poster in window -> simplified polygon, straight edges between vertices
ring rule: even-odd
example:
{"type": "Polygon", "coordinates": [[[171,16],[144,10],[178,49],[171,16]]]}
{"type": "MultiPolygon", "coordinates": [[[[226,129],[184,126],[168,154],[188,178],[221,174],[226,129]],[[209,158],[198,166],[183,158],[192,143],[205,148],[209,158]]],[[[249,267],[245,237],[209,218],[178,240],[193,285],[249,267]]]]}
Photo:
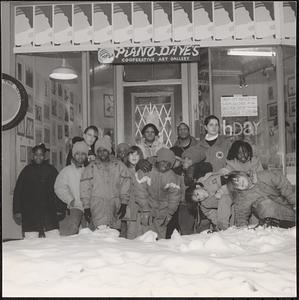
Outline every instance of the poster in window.
{"type": "Polygon", "coordinates": [[[41,106],[36,104],[35,107],[35,120],[40,121],[41,123],[42,119],[42,108],[41,106]]]}
{"type": "Polygon", "coordinates": [[[277,103],[271,103],[269,104],[268,105],[268,121],[275,120],[277,119],[277,113],[278,115],[277,107],[277,103]]]}
{"type": "Polygon", "coordinates": [[[33,88],[33,70],[30,66],[26,65],[25,70],[25,82],[26,86],[31,87],[29,88],[33,88]]]}
{"type": "Polygon", "coordinates": [[[104,94],[104,116],[107,117],[113,117],[114,115],[114,110],[113,95],[104,94]]]}
{"type": "Polygon", "coordinates": [[[17,134],[21,136],[24,136],[25,134],[25,118],[18,124],[17,129],[17,134]]]}
{"type": "Polygon", "coordinates": [[[296,95],[296,86],[295,77],[293,76],[288,78],[288,82],[287,87],[288,97],[292,97],[296,95]]]}
{"type": "Polygon", "coordinates": [[[26,119],[26,137],[32,139],[34,138],[34,120],[32,118],[28,117],[26,119]]]}
{"type": "Polygon", "coordinates": [[[27,150],[25,145],[20,145],[20,161],[22,162],[26,162],[26,154],[27,150]]]}
{"type": "Polygon", "coordinates": [[[289,116],[291,117],[295,117],[296,111],[296,99],[295,97],[289,100],[289,116]]]}

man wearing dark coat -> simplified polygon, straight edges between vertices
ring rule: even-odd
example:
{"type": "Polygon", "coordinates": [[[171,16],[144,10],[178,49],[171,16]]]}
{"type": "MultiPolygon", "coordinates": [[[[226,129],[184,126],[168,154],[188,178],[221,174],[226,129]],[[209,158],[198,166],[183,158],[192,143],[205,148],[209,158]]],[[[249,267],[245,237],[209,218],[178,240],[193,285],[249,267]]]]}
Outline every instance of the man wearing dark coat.
{"type": "Polygon", "coordinates": [[[32,161],[23,169],[18,177],[14,191],[13,200],[13,216],[15,221],[18,225],[22,225],[23,237],[43,237],[53,235],[58,235],[59,223],[58,216],[59,212],[63,215],[66,208],[63,202],[59,199],[57,197],[54,191],[54,184],[58,173],[54,166],[50,165],[46,159],[45,161],[45,154],[48,150],[43,143],[32,148],[33,157],[32,161]]]}

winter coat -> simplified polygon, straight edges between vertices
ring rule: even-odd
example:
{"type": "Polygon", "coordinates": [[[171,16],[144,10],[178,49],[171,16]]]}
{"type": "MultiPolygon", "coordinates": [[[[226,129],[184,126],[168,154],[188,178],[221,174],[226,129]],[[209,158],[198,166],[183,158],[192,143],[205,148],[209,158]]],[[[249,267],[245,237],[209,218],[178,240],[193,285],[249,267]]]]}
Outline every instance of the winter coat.
{"type": "Polygon", "coordinates": [[[138,210],[141,212],[151,212],[152,216],[158,219],[168,218],[168,223],[172,216],[178,208],[179,203],[181,199],[181,181],[180,176],[176,175],[172,170],[170,170],[164,173],[159,172],[155,166],[149,173],[144,173],[141,171],[138,172],[136,178],[138,182],[136,192],[136,199],[138,206],[138,210]]]}
{"type": "Polygon", "coordinates": [[[76,167],[73,162],[71,165],[67,166],[61,170],[57,177],[55,182],[54,189],[56,194],[63,202],[67,204],[68,208],[70,208],[70,204],[72,200],[75,200],[72,208],[76,208],[83,211],[83,207],[82,203],[80,199],[80,183],[81,175],[85,167],[76,167]]]}
{"type": "Polygon", "coordinates": [[[113,228],[120,228],[120,221],[117,214],[121,204],[127,204],[129,200],[130,194],[131,176],[126,166],[120,161],[111,156],[111,161],[107,163],[104,163],[97,159],[86,167],[82,173],[80,184],[80,196],[84,209],[90,208],[91,210],[92,220],[95,226],[103,225],[107,225],[113,228]]]}
{"type": "Polygon", "coordinates": [[[145,140],[146,139],[142,138],[139,144],[137,144],[137,145],[142,151],[144,159],[146,159],[151,157],[156,156],[156,154],[159,149],[164,147],[167,148],[157,137],[156,138],[152,145],[150,146],[145,143],[145,140]]]}
{"type": "Polygon", "coordinates": [[[235,214],[235,218],[236,226],[248,225],[248,221],[252,211],[253,204],[257,201],[265,199],[269,199],[286,207],[293,208],[295,205],[296,198],[295,195],[295,189],[287,179],[281,172],[272,170],[273,171],[266,171],[256,172],[256,181],[251,189],[242,191],[238,191],[234,194],[235,214]]]}
{"type": "Polygon", "coordinates": [[[43,163],[39,165],[33,162],[28,165],[23,169],[18,177],[14,191],[13,200],[13,214],[21,213],[22,217],[22,228],[23,232],[38,232],[47,231],[59,228],[58,221],[56,213],[59,211],[61,212],[65,210],[65,206],[56,196],[54,190],[54,184],[58,173],[54,166],[50,165],[46,160],[43,163]]]}
{"type": "Polygon", "coordinates": [[[206,162],[210,162],[212,165],[214,173],[215,172],[226,166],[226,158],[232,142],[231,142],[230,138],[227,137],[222,135],[219,135],[214,145],[210,146],[205,139],[201,140],[198,144],[194,146],[198,151],[202,151],[205,153],[206,157],[206,162]]]}

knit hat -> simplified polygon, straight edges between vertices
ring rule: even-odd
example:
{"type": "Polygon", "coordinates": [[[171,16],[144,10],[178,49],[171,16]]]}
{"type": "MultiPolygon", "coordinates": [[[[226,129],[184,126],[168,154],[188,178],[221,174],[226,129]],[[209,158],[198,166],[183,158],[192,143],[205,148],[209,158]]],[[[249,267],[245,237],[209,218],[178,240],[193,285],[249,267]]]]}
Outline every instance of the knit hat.
{"type": "Polygon", "coordinates": [[[180,122],[177,126],[177,131],[181,125],[185,125],[188,129],[190,132],[190,128],[189,125],[188,125],[184,122],[180,122]]]}
{"type": "Polygon", "coordinates": [[[183,152],[182,157],[183,158],[187,157],[191,159],[193,163],[196,163],[206,159],[206,157],[205,153],[199,150],[199,149],[195,147],[191,147],[189,148],[183,152]]]}
{"type": "Polygon", "coordinates": [[[121,143],[117,145],[116,152],[117,152],[121,149],[125,150],[123,151],[128,151],[128,150],[130,147],[130,145],[126,143],[121,143]]]}
{"type": "Polygon", "coordinates": [[[96,141],[95,146],[95,151],[97,154],[98,148],[101,148],[99,147],[106,149],[110,154],[112,151],[112,149],[111,140],[109,136],[105,135],[106,136],[101,137],[96,141]]]}
{"type": "Polygon", "coordinates": [[[142,127],[141,134],[144,135],[144,133],[146,130],[146,129],[150,127],[154,129],[155,133],[156,137],[157,136],[159,135],[159,131],[156,126],[152,123],[150,123],[146,124],[143,128],[142,127]]]}
{"type": "Polygon", "coordinates": [[[175,157],[174,153],[170,150],[166,148],[162,148],[157,151],[157,162],[164,161],[165,161],[169,162],[173,164],[174,163],[176,158],[175,157]]]}
{"type": "Polygon", "coordinates": [[[74,143],[72,149],[72,153],[73,157],[77,152],[82,152],[86,154],[87,156],[88,154],[89,148],[87,144],[83,141],[79,141],[79,142],[74,143]]]}

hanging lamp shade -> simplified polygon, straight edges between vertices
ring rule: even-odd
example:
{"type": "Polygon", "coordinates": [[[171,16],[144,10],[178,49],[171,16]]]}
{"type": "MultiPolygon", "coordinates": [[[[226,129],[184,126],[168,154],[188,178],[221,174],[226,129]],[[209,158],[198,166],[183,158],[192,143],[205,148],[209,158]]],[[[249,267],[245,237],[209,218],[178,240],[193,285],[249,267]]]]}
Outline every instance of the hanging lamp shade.
{"type": "Polygon", "coordinates": [[[62,64],[62,66],[60,66],[54,69],[49,76],[51,79],[60,80],[72,80],[77,78],[78,76],[75,70],[70,67],[66,66],[65,59],[63,59],[62,64]]]}

